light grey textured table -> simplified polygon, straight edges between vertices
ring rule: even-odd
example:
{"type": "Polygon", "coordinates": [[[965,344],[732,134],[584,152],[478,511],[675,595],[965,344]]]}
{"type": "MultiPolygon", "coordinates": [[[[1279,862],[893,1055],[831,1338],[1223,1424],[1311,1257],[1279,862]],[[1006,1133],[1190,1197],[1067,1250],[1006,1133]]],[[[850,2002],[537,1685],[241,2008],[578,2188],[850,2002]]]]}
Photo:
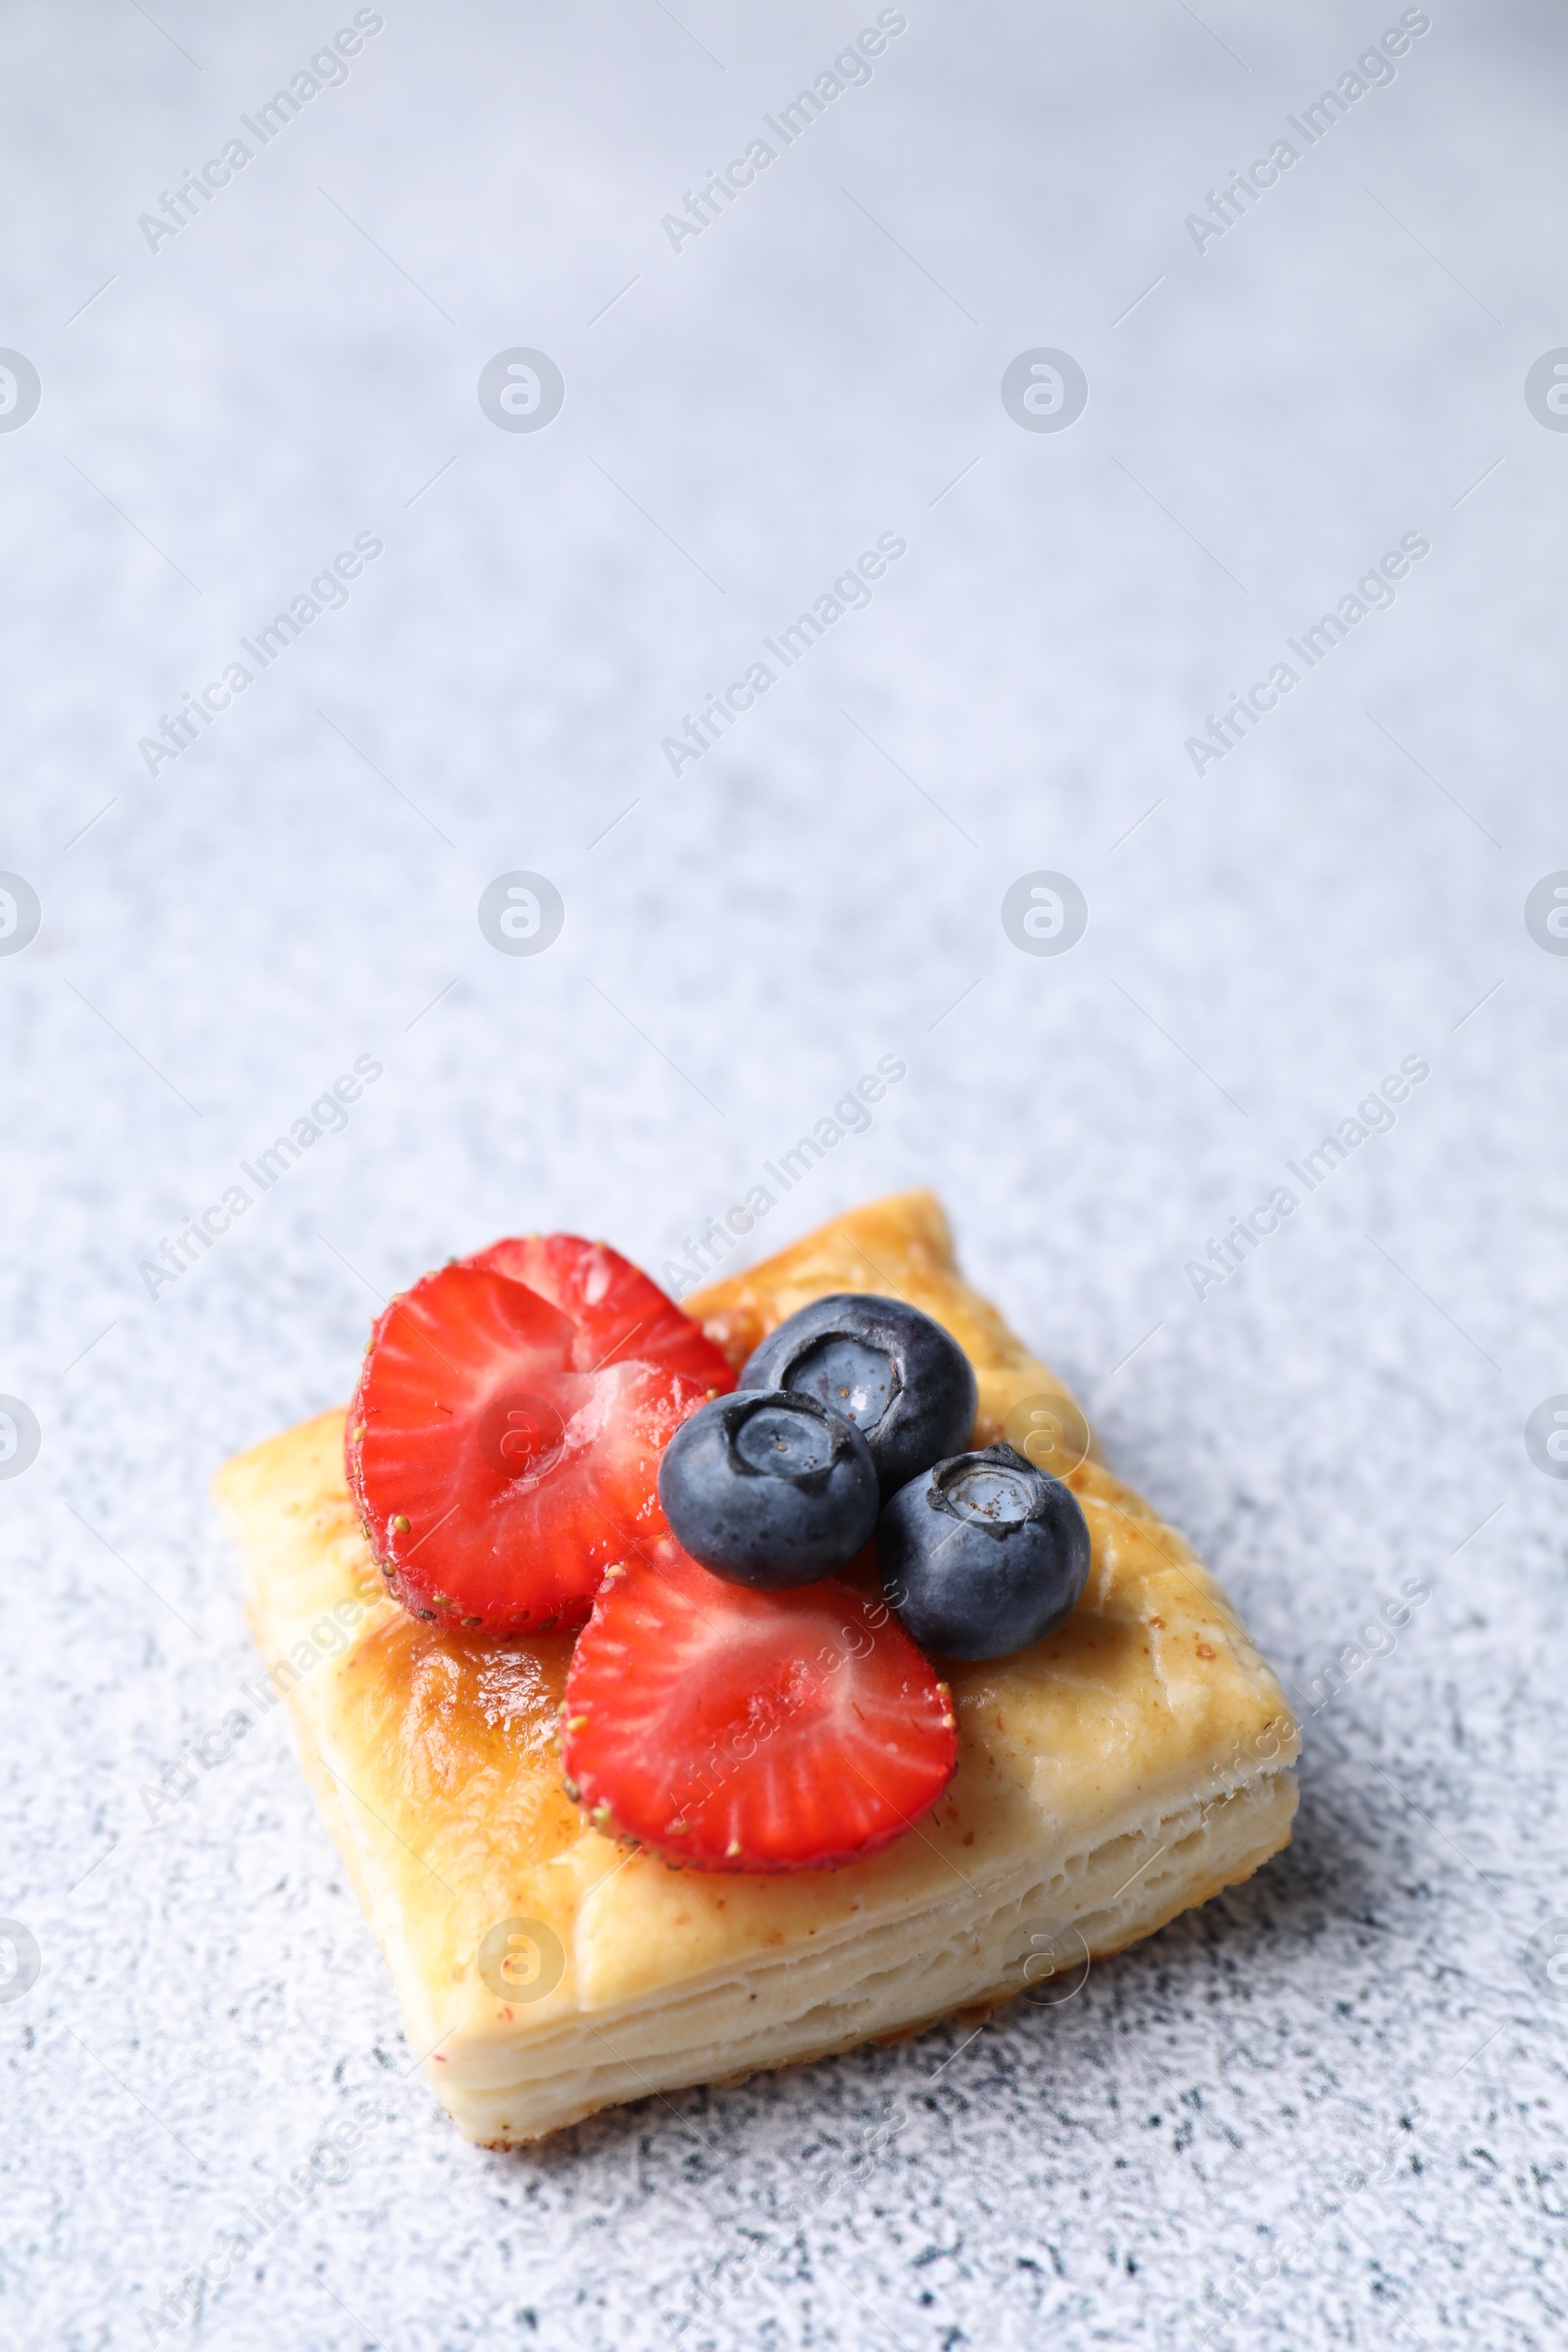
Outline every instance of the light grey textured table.
{"type": "Polygon", "coordinates": [[[1568,862],[1560,613],[1568,441],[1526,370],[1566,343],[1562,20],[1547,8],[1439,4],[1388,77],[1304,120],[1400,10],[915,5],[861,77],[768,131],[879,12],[618,0],[567,10],[387,3],[340,79],[257,121],[354,11],[14,4],[0,34],[9,226],[2,343],[38,370],[38,413],[0,438],[5,769],[0,862],[38,894],[38,936],[0,962],[7,1208],[0,1388],[37,1416],[38,1458],[0,1483],[5,1577],[4,2341],[22,2347],[845,2346],[1473,2346],[1538,2352],[1564,2342],[1568,2010],[1539,1936],[1568,1918],[1561,1707],[1567,1487],[1530,1458],[1526,1419],[1568,1385],[1561,1190],[1566,958],[1526,930],[1526,894],[1568,862]],[[223,1721],[256,1667],[205,1485],[227,1452],[345,1396],[376,1295],[509,1229],[602,1232],[656,1272],[886,1054],[909,1074],[758,1229],[770,1246],[878,1190],[928,1180],[949,1201],[969,1269],[1089,1400],[1113,1461],[1194,1537],[1308,1711],[1297,1842],[1256,1880],[1093,1975],[1075,2002],[728,2089],[647,2102],[510,2158],[464,2146],[410,2068],[386,1978],[274,1714],[151,1821],[142,1790],[223,1721]],[[566,916],[547,954],[499,955],[475,920],[481,890],[519,868],[550,877],[566,916]],[[498,430],[475,396],[484,364],[519,347],[550,355],[566,402],[546,430],[498,430]],[[1009,885],[1045,869],[1078,884],[1090,923],[1068,954],[1021,954],[999,917],[1009,885]],[[1021,429],[998,393],[1005,367],[1040,348],[1070,353],[1091,390],[1069,430],[1021,429]],[[382,1074],[265,1195],[240,1173],[363,1055],[382,1074]],[[906,551],[789,665],[763,650],[886,533],[906,551]],[[1291,1175],[1409,1056],[1430,1073],[1315,1185],[1291,1175]],[[229,2261],[223,2237],[358,2113],[303,2209],[229,2261]],[[1222,1283],[1187,1270],[1279,1185],[1298,1203],[1222,1283]],[[698,759],[662,749],[755,662],[775,677],[698,759]],[[1186,747],[1281,662],[1298,677],[1219,760],[1186,747]],[[237,1183],[251,1203],[167,1283],[138,1270],[237,1183]],[[695,235],[663,224],[755,139],[776,151],[695,235]],[[1298,156],[1222,229],[1208,200],[1282,139],[1298,156]],[[293,605],[358,538],[381,549],[316,618],[293,605]],[[1340,604],[1407,536],[1428,545],[1360,619],[1340,604]],[[137,748],[239,662],[180,753],[137,748]],[[140,224],[212,158],[209,193],[170,234],[140,224]],[[1428,1596],[1375,1644],[1359,1630],[1412,1582],[1428,1596]]]}

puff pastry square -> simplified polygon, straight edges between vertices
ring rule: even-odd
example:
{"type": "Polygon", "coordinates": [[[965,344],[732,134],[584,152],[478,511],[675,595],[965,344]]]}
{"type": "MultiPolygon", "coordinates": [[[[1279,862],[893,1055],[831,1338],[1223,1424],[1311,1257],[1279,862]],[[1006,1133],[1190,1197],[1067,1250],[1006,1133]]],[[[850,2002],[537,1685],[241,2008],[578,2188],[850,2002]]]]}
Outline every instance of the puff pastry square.
{"type": "MultiPolygon", "coordinates": [[[[706,1878],[600,1837],[565,1796],[553,1740],[571,1638],[553,1636],[499,1650],[474,1646],[414,1619],[386,1597],[344,1484],[342,1412],[331,1411],[237,1456],[214,1488],[246,1567],[249,1614],[272,1689],[287,1696],[303,1763],[393,1975],[410,2037],[439,2097],[467,2138],[498,2146],[535,2139],[616,2102],[819,2057],[1024,1991],[1044,1950],[1107,1956],[1252,1872],[1290,1839],[1298,1736],[1281,1689],[1188,1544],[1090,1451],[1068,1472],[1091,1528],[1094,1560],[1084,1598],[1063,1626],[1032,1649],[1000,1662],[951,1667],[961,1744],[957,1774],[939,1807],[884,1852],[839,1872],[706,1878]]],[[[1088,1434],[1066,1392],[958,1275],[943,1211],[930,1193],[909,1191],[837,1218],[783,1252],[684,1301],[737,1364],[774,1324],[819,1295],[853,1289],[902,1297],[940,1320],[968,1352],[979,1381],[978,1445],[1007,1434],[1047,1468],[1066,1468],[1088,1434]]]]}

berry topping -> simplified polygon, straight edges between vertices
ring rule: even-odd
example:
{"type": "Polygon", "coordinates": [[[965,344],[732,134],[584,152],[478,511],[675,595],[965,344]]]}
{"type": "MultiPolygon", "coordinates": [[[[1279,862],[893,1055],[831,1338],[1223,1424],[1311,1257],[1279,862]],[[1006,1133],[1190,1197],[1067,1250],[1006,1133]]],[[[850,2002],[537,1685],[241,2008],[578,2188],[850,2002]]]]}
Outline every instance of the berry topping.
{"type": "Polygon", "coordinates": [[[949,1691],[885,1608],[833,1579],[785,1594],[759,1593],[712,1578],[666,1536],[630,1564],[611,1569],[572,1657],[564,1709],[564,1770],[596,1828],[639,1840],[670,1860],[708,1871],[769,1873],[846,1865],[885,1846],[938,1800],[956,1766],[956,1733],[949,1691]]]}
{"type": "Polygon", "coordinates": [[[476,1261],[450,1265],[395,1299],[374,1327],[347,1422],[346,1472],[373,1552],[394,1594],[415,1614],[504,1639],[584,1621],[606,1566],[633,1542],[663,1530],[656,1487],[659,1456],[679,1423],[733,1378],[715,1348],[651,1282],[604,1247],[556,1236],[548,1242],[498,1245],[485,1258],[513,1250],[534,1252],[528,1263],[555,1296],[476,1261]]]}
{"type": "Polygon", "coordinates": [[[839,1294],[815,1300],[776,1327],[748,1359],[741,1376],[741,1389],[784,1389],[814,1397],[861,1431],[870,1448],[884,1500],[933,1463],[965,1446],[972,1436],[978,1394],[974,1372],[961,1348],[939,1324],[915,1308],[893,1298],[858,1294],[839,1294]]]}
{"type": "Polygon", "coordinates": [[[874,1532],[878,1507],[878,1478],[866,1442],[858,1429],[806,1393],[749,1391],[709,1402],[674,1433],[659,1467],[658,1492],[669,1527],[691,1557],[717,1576],[764,1591],[805,1586],[848,1564],[874,1532]]]}
{"type": "Polygon", "coordinates": [[[908,1634],[928,1650],[968,1661],[1008,1656],[1042,1639],[1064,1619],[1085,1590],[1092,1545],[1083,1512],[1069,1488],[1045,1474],[1005,1444],[942,1461],[903,1488],[883,1509],[876,1537],[877,1557],[889,1600],[908,1634]]]}

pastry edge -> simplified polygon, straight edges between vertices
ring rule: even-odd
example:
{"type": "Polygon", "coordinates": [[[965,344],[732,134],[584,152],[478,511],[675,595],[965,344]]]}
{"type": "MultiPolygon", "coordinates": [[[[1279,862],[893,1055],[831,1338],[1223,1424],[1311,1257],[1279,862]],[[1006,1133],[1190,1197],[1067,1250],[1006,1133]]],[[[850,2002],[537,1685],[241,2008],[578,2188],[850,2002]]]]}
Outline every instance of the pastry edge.
{"type": "MultiPolygon", "coordinates": [[[[907,1997],[890,1989],[887,2006],[896,2014],[792,2046],[788,2027],[731,2071],[716,2072],[713,2047],[675,2054],[662,2066],[644,2050],[604,2070],[588,2095],[568,2095],[567,2083],[581,2083],[581,2073],[481,2088],[447,2075],[432,2083],[464,2137],[496,2150],[533,2145],[607,2109],[704,2085],[732,2087],[758,2075],[819,2062],[869,2045],[890,2047],[914,2039],[954,2017],[977,2029],[1029,1989],[1015,1970],[999,1980],[993,1964],[932,2007],[906,2010],[907,1997]],[[508,2106],[534,2111],[498,2129],[488,2129],[484,2117],[508,2106]]],[[[1143,1833],[1138,1844],[1150,1849],[1127,1884],[1148,1880],[1140,1896],[1052,1912],[1023,1896],[1021,1915],[1080,1929],[1091,1965],[1110,1959],[1230,1887],[1244,1883],[1289,1843],[1298,1797],[1289,1753],[1215,1797],[1177,1807],[1143,1833]],[[1199,1827],[1169,1844],[1197,1844],[1180,1871],[1147,1877],[1167,1846],[1156,1840],[1197,1811],[1199,1827]]],[[[617,2019],[612,2012],[586,2023],[607,2044],[640,2023],[657,2022],[658,2011],[640,2007],[617,2019]]],[[[1086,1859],[1086,1870],[1127,1839],[1109,1837],[1086,1859]]],[[[682,1995],[695,2005],[711,1999],[715,1987],[693,1984],[682,1995]]],[[[847,1967],[846,2002],[863,1988],[865,1979],[847,1967]]]]}

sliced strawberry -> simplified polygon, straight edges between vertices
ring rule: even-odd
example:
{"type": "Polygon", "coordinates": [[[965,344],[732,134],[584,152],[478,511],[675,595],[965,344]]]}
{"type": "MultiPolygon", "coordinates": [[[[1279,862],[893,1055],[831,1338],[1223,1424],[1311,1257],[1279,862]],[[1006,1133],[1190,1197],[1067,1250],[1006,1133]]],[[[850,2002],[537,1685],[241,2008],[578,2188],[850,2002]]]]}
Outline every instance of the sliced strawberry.
{"type": "Polygon", "coordinates": [[[630,1836],[667,1858],[705,1871],[769,1873],[841,1866],[883,1848],[938,1800],[956,1767],[956,1735],[949,1691],[883,1603],[832,1579],[789,1592],[762,1592],[711,1577],[664,1535],[608,1574],[568,1671],[564,1711],[564,1768],[585,1809],[606,1833],[630,1836]]]}
{"type": "MultiPolygon", "coordinates": [[[[607,1363],[574,1315],[518,1281],[470,1265],[450,1265],[395,1299],[374,1328],[347,1423],[346,1471],[375,1555],[396,1596],[418,1616],[481,1629],[498,1639],[584,1621],[606,1567],[633,1544],[664,1531],[656,1486],[659,1458],[671,1433],[715,1389],[733,1385],[728,1368],[694,1325],[700,1373],[642,1358],[628,1325],[620,1355],[607,1363]]],[[[664,1314],[680,1311],[638,1276],[664,1314]]]]}
{"type": "Polygon", "coordinates": [[[501,1241],[462,1262],[522,1282],[573,1319],[577,1331],[573,1368],[592,1371],[607,1362],[633,1359],[656,1364],[728,1394],[736,1379],[724,1356],[698,1325],[644,1273],[609,1246],[564,1233],[501,1241]]]}

